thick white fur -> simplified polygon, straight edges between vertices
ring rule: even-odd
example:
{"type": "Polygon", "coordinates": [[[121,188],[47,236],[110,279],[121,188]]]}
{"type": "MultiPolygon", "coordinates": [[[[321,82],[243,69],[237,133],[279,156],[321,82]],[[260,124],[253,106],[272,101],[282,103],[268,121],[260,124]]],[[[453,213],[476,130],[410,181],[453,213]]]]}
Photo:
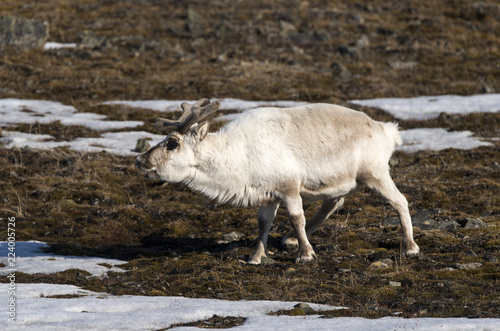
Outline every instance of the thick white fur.
{"type": "MultiPolygon", "coordinates": [[[[416,254],[419,250],[412,237],[411,221],[406,200],[396,188],[389,175],[388,161],[396,146],[402,143],[397,124],[376,122],[363,113],[343,107],[329,104],[313,104],[290,108],[260,108],[247,111],[217,132],[207,134],[208,124],[193,127],[185,136],[173,131],[164,141],[175,135],[181,142],[180,146],[163,157],[155,157],[164,160],[144,170],[154,170],[166,182],[183,182],[191,188],[223,203],[229,203],[240,206],[259,206],[259,235],[256,252],[251,256],[249,263],[260,264],[261,257],[266,255],[266,240],[280,201],[286,204],[294,231],[283,243],[289,246],[299,244],[299,256],[296,261],[308,261],[314,258],[315,254],[307,238],[343,201],[343,197],[356,191],[362,183],[374,189],[387,199],[400,215],[406,254],[416,254]],[[324,200],[323,207],[306,226],[301,205],[304,200],[324,200]]],[[[138,158],[138,165],[146,158],[155,159],[154,155],[160,153],[160,144],[138,158]]]]}
{"type": "Polygon", "coordinates": [[[248,111],[216,133],[209,135],[194,148],[198,166],[193,169],[193,177],[185,181],[189,186],[222,203],[229,202],[240,206],[259,205],[268,201],[270,197],[283,198],[281,190],[286,189],[287,183],[299,181],[303,198],[317,200],[329,196],[344,196],[356,188],[356,179],[364,172],[371,172],[375,164],[383,164],[383,168],[387,168],[389,158],[393,151],[396,143],[401,141],[395,124],[374,122],[365,114],[341,107],[325,104],[318,104],[285,109],[273,108],[262,108],[248,111]]]}

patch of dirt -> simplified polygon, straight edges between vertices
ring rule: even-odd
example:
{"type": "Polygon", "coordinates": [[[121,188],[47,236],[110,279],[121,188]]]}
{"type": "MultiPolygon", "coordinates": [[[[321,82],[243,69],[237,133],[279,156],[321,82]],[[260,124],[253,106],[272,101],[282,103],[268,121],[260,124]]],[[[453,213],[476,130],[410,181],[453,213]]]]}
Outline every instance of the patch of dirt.
{"type": "Polygon", "coordinates": [[[166,330],[177,327],[184,326],[191,326],[204,329],[226,329],[231,328],[237,326],[243,325],[247,318],[230,316],[226,317],[214,315],[212,317],[206,320],[188,323],[175,324],[170,327],[166,330]]]}

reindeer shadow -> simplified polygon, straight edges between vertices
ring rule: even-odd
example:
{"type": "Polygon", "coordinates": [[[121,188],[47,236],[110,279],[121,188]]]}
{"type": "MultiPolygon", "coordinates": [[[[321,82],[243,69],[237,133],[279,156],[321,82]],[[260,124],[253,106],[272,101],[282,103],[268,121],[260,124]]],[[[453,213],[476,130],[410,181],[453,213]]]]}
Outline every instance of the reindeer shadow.
{"type": "MultiPolygon", "coordinates": [[[[128,261],[140,258],[171,257],[181,257],[186,254],[193,253],[225,254],[229,252],[236,251],[241,248],[255,248],[254,240],[246,239],[242,239],[226,242],[222,242],[214,238],[197,238],[175,237],[154,234],[143,238],[140,245],[117,244],[98,248],[81,246],[69,243],[59,243],[45,246],[43,250],[47,253],[63,256],[76,256],[95,257],[128,261]]],[[[281,238],[277,237],[269,236],[267,247],[278,250],[282,249],[281,244],[281,238]]]]}

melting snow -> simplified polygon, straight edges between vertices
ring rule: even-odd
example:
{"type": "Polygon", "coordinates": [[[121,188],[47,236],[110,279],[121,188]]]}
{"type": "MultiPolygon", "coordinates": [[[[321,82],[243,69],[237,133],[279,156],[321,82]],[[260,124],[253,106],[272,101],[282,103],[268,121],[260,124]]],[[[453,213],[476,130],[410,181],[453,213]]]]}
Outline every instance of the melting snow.
{"type": "MultiPolygon", "coordinates": [[[[167,328],[174,324],[206,320],[215,314],[219,316],[235,316],[248,318],[243,325],[231,328],[230,330],[365,330],[375,331],[407,329],[416,330],[461,330],[465,331],[482,330],[499,330],[500,319],[432,318],[417,318],[407,319],[392,317],[373,319],[350,317],[326,319],[317,315],[301,316],[279,316],[267,315],[271,312],[290,309],[299,302],[259,301],[233,301],[176,297],[132,296],[117,296],[85,290],[69,285],[39,284],[16,284],[16,323],[10,325],[17,330],[136,330],[150,330],[167,328]],[[65,295],[71,298],[60,298],[65,295]]],[[[0,302],[6,303],[0,306],[0,316],[4,317],[0,324],[7,325],[8,308],[6,304],[9,300],[8,292],[9,284],[0,284],[0,302]]],[[[340,307],[326,305],[308,304],[317,311],[343,309],[340,307]]],[[[200,330],[194,327],[177,327],[172,330],[200,330]]]]}
{"type": "Polygon", "coordinates": [[[438,117],[440,113],[457,114],[465,114],[477,112],[496,112],[500,111],[500,94],[482,94],[484,95],[461,96],[453,95],[431,96],[425,96],[410,98],[385,98],[362,100],[350,100],[351,103],[359,105],[380,108],[388,112],[398,119],[405,120],[425,120],[438,117]]]}
{"type": "Polygon", "coordinates": [[[76,113],[77,109],[71,106],[65,105],[58,102],[39,100],[0,99],[0,112],[1,118],[0,123],[5,124],[22,124],[20,123],[33,124],[38,123],[45,124],[60,121],[64,126],[77,125],[84,126],[97,131],[105,131],[117,129],[130,128],[140,126],[144,124],[142,121],[105,121],[106,117],[105,115],[90,113],[76,113]]]}
{"type": "MultiPolygon", "coordinates": [[[[105,115],[89,113],[78,113],[74,107],[51,101],[10,99],[0,99],[0,124],[39,123],[47,123],[59,121],[64,125],[81,125],[99,131],[136,127],[145,124],[140,121],[107,121],[105,115]]],[[[355,100],[351,102],[358,104],[380,107],[393,114],[396,118],[405,119],[415,118],[422,119],[438,116],[440,112],[457,113],[467,113],[475,111],[490,112],[496,112],[500,110],[500,94],[489,94],[465,97],[453,96],[424,97],[404,99],[389,99],[355,100]]],[[[3,130],[3,135],[0,139],[8,148],[28,146],[32,148],[43,149],[51,149],[65,146],[77,151],[88,152],[97,152],[104,151],[121,155],[137,155],[133,150],[139,138],[151,139],[151,146],[162,140],[164,136],[141,131],[103,133],[100,138],[78,138],[73,141],[56,142],[52,136],[31,134],[3,130]]],[[[398,149],[407,152],[416,152],[420,150],[440,150],[448,148],[469,149],[492,144],[472,136],[471,132],[467,131],[457,132],[449,132],[444,129],[425,129],[414,129],[400,132],[405,144],[398,149]]],[[[284,107],[289,107],[307,104],[302,102],[286,101],[249,101],[234,99],[213,99],[220,101],[223,109],[234,109],[239,111],[263,106],[284,107]]],[[[168,112],[180,110],[181,100],[147,100],[143,101],[111,101],[103,103],[110,105],[122,105],[168,112]]],[[[233,120],[240,114],[228,114],[214,120],[233,120]]]]}
{"type": "MultiPolygon", "coordinates": [[[[122,272],[123,270],[116,267],[127,262],[125,261],[95,257],[67,256],[61,256],[47,253],[43,250],[49,246],[43,242],[31,241],[26,242],[16,242],[15,248],[16,270],[17,271],[29,274],[42,273],[49,274],[77,268],[88,272],[95,276],[100,276],[104,275],[109,271],[122,272]],[[110,265],[111,267],[106,266],[104,265],[110,265]]],[[[5,241],[0,243],[0,263],[4,263],[5,267],[0,267],[0,276],[5,276],[12,272],[8,262],[8,245],[5,241]]]]}

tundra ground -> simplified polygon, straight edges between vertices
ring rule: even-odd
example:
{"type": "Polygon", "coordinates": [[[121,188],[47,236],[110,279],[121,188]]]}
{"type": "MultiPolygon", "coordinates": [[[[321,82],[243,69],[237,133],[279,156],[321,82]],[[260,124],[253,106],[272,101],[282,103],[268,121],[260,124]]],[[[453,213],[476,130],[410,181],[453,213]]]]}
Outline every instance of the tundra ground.
{"type": "MultiPolygon", "coordinates": [[[[500,143],[470,151],[448,150],[438,152],[396,153],[391,176],[409,200],[411,215],[427,215],[421,228],[415,227],[415,238],[423,254],[408,259],[400,255],[401,229],[388,218],[396,213],[371,191],[364,190],[346,199],[345,206],[310,237],[319,259],[311,264],[294,264],[295,251],[282,251],[278,241],[291,230],[285,210],[280,209],[271,232],[270,249],[273,254],[264,266],[249,266],[244,262],[253,249],[250,245],[257,234],[257,208],[236,208],[218,205],[184,187],[143,179],[134,168],[134,159],[102,153],[80,153],[64,149],[49,151],[0,148],[0,217],[16,216],[18,240],[42,240],[52,245],[51,251],[60,254],[100,256],[127,260],[126,273],[113,273],[97,279],[78,269],[54,274],[20,274],[16,281],[72,284],[113,294],[168,295],[245,300],[258,299],[303,301],[332,304],[351,308],[326,313],[327,318],[340,315],[374,317],[390,315],[433,317],[500,317],[499,273],[500,263],[500,143]]],[[[50,22],[50,41],[81,43],[85,47],[46,51],[5,49],[0,54],[0,96],[59,101],[85,111],[104,114],[111,119],[145,121],[139,129],[154,132],[153,123],[159,112],[120,106],[102,106],[101,102],[119,99],[197,99],[203,97],[230,97],[251,100],[293,100],[347,104],[346,100],[378,97],[485,93],[499,90],[500,64],[499,37],[500,9],[494,1],[345,2],[311,1],[256,1],[234,4],[230,1],[135,1],[6,1],[0,7],[1,12],[50,22]]],[[[403,129],[418,127],[441,127],[453,130],[470,130],[478,137],[499,138],[500,114],[445,115],[430,121],[398,121],[403,129]]],[[[44,125],[18,125],[8,130],[49,134],[60,140],[98,136],[96,131],[76,126],[67,127],[55,123],[44,125]]],[[[362,108],[375,119],[389,121],[395,119],[379,109],[362,108]]],[[[315,204],[305,206],[308,218],[320,207],[315,204]]],[[[286,314],[307,314],[305,310],[297,309],[286,314]]],[[[1,223],[0,236],[6,237],[6,226],[1,223]]]]}

